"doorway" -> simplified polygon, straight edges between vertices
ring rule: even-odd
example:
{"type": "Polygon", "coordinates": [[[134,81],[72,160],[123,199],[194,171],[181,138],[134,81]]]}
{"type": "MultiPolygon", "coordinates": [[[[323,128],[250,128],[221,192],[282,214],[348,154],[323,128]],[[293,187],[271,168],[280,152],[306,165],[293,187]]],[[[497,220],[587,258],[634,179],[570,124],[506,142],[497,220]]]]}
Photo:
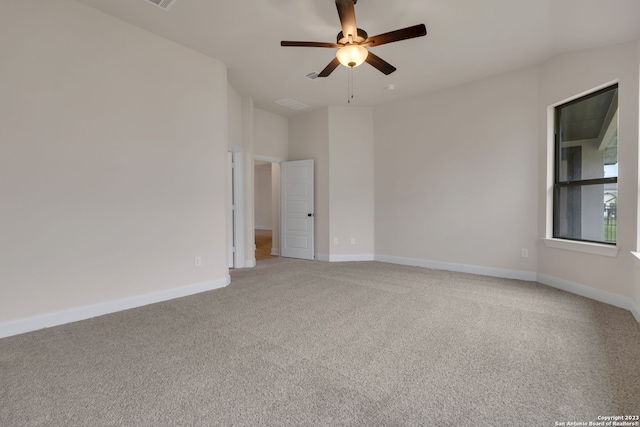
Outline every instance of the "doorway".
{"type": "Polygon", "coordinates": [[[254,163],[254,222],[255,244],[255,258],[257,262],[274,258],[279,256],[280,210],[280,163],[274,159],[259,156],[255,156],[254,163]]]}
{"type": "Polygon", "coordinates": [[[265,156],[254,155],[254,185],[254,219],[253,223],[255,252],[254,265],[258,262],[281,256],[311,260],[315,259],[314,244],[315,224],[314,201],[314,160],[289,161],[265,156]]]}

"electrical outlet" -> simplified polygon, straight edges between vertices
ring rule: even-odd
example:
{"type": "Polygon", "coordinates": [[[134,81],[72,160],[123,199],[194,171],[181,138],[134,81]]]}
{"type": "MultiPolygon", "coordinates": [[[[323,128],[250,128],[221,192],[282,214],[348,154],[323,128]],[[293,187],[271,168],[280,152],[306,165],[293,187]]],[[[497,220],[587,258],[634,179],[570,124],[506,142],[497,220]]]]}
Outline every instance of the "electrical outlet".
{"type": "Polygon", "coordinates": [[[194,264],[197,268],[198,267],[202,265],[202,257],[200,256],[196,256],[194,260],[194,264]]]}
{"type": "Polygon", "coordinates": [[[522,253],[521,251],[522,257],[527,258],[528,256],[528,249],[524,248],[522,248],[522,253]]]}
{"type": "Polygon", "coordinates": [[[353,236],[351,239],[351,245],[355,245],[356,241],[356,240],[353,236]]]}
{"type": "Polygon", "coordinates": [[[339,244],[339,240],[338,238],[334,238],[334,245],[338,245],[339,244]]]}

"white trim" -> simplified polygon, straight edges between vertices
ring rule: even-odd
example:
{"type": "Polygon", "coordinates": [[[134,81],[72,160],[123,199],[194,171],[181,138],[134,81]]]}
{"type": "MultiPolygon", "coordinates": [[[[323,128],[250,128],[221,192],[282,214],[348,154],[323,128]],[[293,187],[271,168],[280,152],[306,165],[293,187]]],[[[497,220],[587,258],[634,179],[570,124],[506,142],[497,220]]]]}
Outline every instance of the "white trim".
{"type": "Polygon", "coordinates": [[[376,254],[374,259],[377,261],[403,265],[416,266],[439,270],[443,270],[467,273],[481,275],[496,277],[529,281],[536,281],[537,276],[536,272],[486,267],[482,266],[453,263],[437,261],[424,260],[376,254]]]}
{"type": "Polygon", "coordinates": [[[234,191],[235,203],[235,245],[236,249],[235,260],[238,265],[234,266],[242,269],[244,257],[246,253],[245,236],[245,222],[244,191],[244,169],[243,154],[241,150],[240,152],[234,152],[234,183],[235,187],[234,191]]]}
{"type": "Polygon", "coordinates": [[[383,255],[375,255],[375,261],[386,262],[396,264],[422,267],[427,268],[460,272],[504,278],[531,281],[536,281],[542,284],[556,288],[630,311],[634,318],[640,323],[640,310],[635,301],[627,297],[614,293],[589,287],[584,285],[542,274],[538,274],[534,272],[505,269],[499,269],[480,266],[423,260],[383,255]]]}
{"type": "Polygon", "coordinates": [[[245,260],[245,263],[244,268],[252,268],[256,266],[256,260],[254,257],[253,259],[249,259],[245,260]]]}
{"type": "Polygon", "coordinates": [[[272,247],[271,251],[271,255],[278,256],[279,256],[279,250],[278,248],[274,248],[272,247]]]}
{"type": "Polygon", "coordinates": [[[374,261],[375,258],[373,254],[349,254],[345,255],[329,255],[329,262],[341,262],[362,261],[374,261]]]}
{"type": "Polygon", "coordinates": [[[546,176],[545,221],[545,236],[553,236],[553,202],[554,186],[555,138],[555,107],[552,105],[547,108],[547,135],[546,158],[546,176]]]}
{"type": "Polygon", "coordinates": [[[614,293],[594,288],[577,283],[542,274],[537,274],[537,280],[539,283],[585,297],[630,311],[636,320],[640,323],[640,312],[637,306],[633,300],[627,297],[614,293]]]}
{"type": "MultiPolygon", "coordinates": [[[[638,305],[635,301],[632,300],[632,306],[630,310],[636,320],[640,323],[640,309],[638,305]]],[[[638,260],[640,260],[640,254],[639,252],[631,251],[631,254],[638,260]]]]}
{"type": "Polygon", "coordinates": [[[619,251],[617,246],[594,243],[551,238],[543,238],[545,246],[558,249],[568,250],[610,257],[616,257],[619,251]]]}
{"type": "Polygon", "coordinates": [[[0,323],[0,338],[11,336],[87,319],[134,308],[204,292],[225,287],[230,283],[231,278],[229,274],[224,278],[205,282],[126,298],[92,305],[74,308],[58,312],[51,313],[0,323]]]}
{"type": "Polygon", "coordinates": [[[590,88],[547,106],[547,118],[546,123],[547,127],[546,164],[546,178],[545,234],[546,238],[543,239],[546,246],[556,248],[613,257],[617,256],[617,248],[615,253],[610,250],[605,250],[601,251],[587,246],[576,246],[575,243],[581,244],[584,242],[573,242],[575,245],[554,246],[553,242],[548,244],[547,240],[567,242],[566,241],[552,238],[553,232],[553,201],[555,174],[555,108],[559,106],[609,87],[615,84],[619,84],[619,79],[615,79],[606,83],[590,88]]]}
{"type": "Polygon", "coordinates": [[[244,177],[243,155],[241,147],[229,142],[229,150],[233,152],[234,170],[234,174],[233,181],[234,185],[235,211],[234,223],[235,225],[234,231],[235,255],[234,261],[235,263],[234,268],[244,268],[245,249],[244,212],[244,177]]]}
{"type": "Polygon", "coordinates": [[[270,226],[260,226],[256,225],[254,228],[254,229],[261,230],[267,230],[271,231],[272,229],[272,227],[270,226]]]}
{"type": "Polygon", "coordinates": [[[245,247],[244,238],[245,234],[244,229],[244,172],[243,147],[228,140],[228,151],[233,152],[234,172],[233,180],[234,186],[235,209],[234,224],[234,237],[235,241],[234,268],[244,268],[245,247]]]}
{"type": "Polygon", "coordinates": [[[226,205],[228,217],[227,218],[227,244],[228,268],[235,268],[236,264],[236,246],[234,241],[235,229],[234,231],[235,215],[235,208],[233,201],[235,189],[233,183],[234,156],[233,152],[229,150],[227,153],[227,192],[226,205]]]}
{"type": "Polygon", "coordinates": [[[279,158],[277,157],[254,154],[254,160],[261,161],[263,161],[271,163],[281,163],[286,161],[286,159],[279,158]]]}
{"type": "Polygon", "coordinates": [[[572,96],[560,101],[558,101],[550,105],[550,108],[554,108],[561,105],[577,99],[591,94],[603,89],[607,88],[610,86],[620,83],[619,79],[615,79],[606,83],[587,89],[580,93],[572,96]]]}

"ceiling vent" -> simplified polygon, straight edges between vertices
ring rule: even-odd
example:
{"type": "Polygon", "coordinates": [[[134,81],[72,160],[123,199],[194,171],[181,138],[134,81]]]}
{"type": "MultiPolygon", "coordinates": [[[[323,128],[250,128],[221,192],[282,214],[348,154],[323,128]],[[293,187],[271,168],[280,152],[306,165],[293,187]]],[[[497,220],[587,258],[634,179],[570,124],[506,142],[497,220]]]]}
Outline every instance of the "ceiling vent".
{"type": "Polygon", "coordinates": [[[170,9],[177,0],[144,0],[147,1],[147,2],[159,7],[166,11],[170,9]]]}
{"type": "Polygon", "coordinates": [[[305,77],[311,80],[313,80],[317,79],[319,75],[316,71],[310,73],[305,75],[305,77]]]}
{"type": "Polygon", "coordinates": [[[286,98],[275,101],[275,103],[293,110],[297,110],[297,111],[306,109],[311,107],[307,105],[294,100],[289,98],[286,98]]]}

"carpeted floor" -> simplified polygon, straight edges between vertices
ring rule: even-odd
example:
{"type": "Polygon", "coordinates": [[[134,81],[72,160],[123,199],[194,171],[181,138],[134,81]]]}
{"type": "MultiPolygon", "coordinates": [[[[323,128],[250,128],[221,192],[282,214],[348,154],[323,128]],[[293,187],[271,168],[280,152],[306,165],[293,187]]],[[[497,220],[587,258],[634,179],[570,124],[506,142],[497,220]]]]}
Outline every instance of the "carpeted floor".
{"type": "Polygon", "coordinates": [[[556,426],[555,421],[598,421],[597,416],[640,415],[640,327],[629,312],[534,283],[370,262],[350,263],[322,263],[276,258],[261,262],[256,268],[232,271],[232,284],[224,289],[0,340],[0,426],[46,426],[295,425],[556,426]]]}

